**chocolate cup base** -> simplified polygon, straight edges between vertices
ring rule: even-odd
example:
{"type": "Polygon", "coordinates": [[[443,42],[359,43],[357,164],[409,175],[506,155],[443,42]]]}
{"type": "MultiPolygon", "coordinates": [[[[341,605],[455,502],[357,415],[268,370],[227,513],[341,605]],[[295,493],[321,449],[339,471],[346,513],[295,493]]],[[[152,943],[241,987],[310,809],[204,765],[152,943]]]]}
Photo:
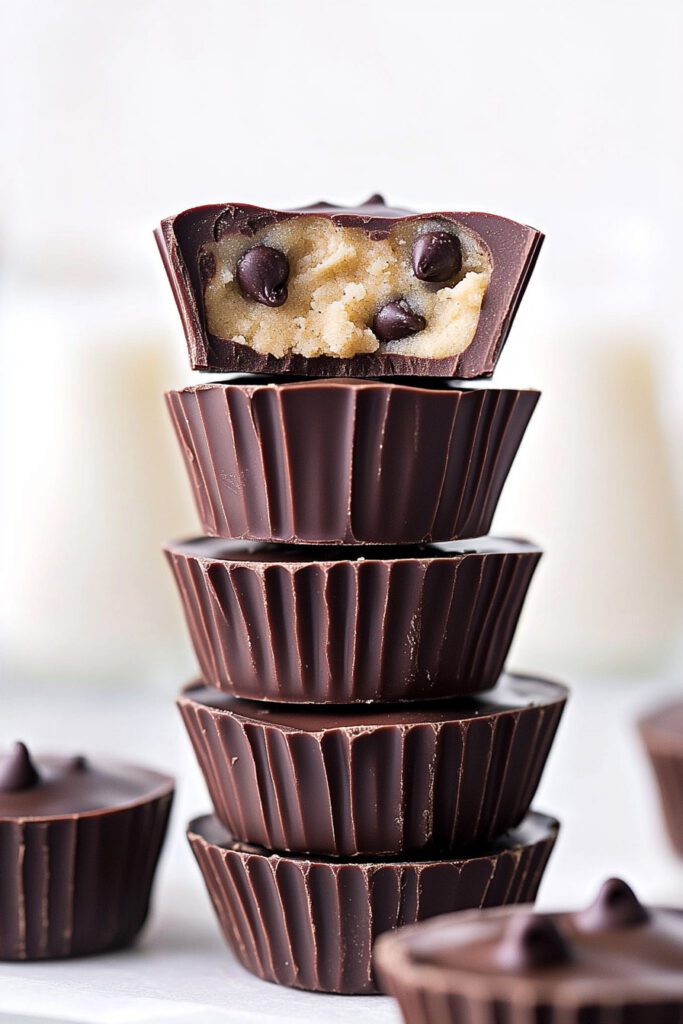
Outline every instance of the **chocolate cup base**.
{"type": "Polygon", "coordinates": [[[258,545],[204,538],[165,545],[166,555],[175,578],[193,644],[205,683],[235,697],[276,702],[337,704],[447,699],[492,689],[502,671],[530,582],[541,557],[540,550],[527,542],[491,539],[407,548],[310,548],[258,545]]]}
{"type": "Polygon", "coordinates": [[[497,842],[459,858],[411,861],[402,859],[355,862],[278,855],[264,849],[235,842],[212,815],[199,818],[190,823],[188,837],[226,941],[239,963],[263,980],[301,989],[342,994],[374,994],[379,992],[372,967],[372,946],[380,934],[448,911],[533,902],[559,829],[557,820],[532,812],[520,827],[497,842]]]}
{"type": "Polygon", "coordinates": [[[492,839],[518,824],[526,814],[535,793],[567,699],[567,688],[550,681],[506,675],[495,689],[477,697],[424,705],[321,707],[265,704],[231,698],[205,687],[188,687],[177,702],[218,817],[233,837],[268,849],[347,858],[378,856],[444,854],[492,839]]]}

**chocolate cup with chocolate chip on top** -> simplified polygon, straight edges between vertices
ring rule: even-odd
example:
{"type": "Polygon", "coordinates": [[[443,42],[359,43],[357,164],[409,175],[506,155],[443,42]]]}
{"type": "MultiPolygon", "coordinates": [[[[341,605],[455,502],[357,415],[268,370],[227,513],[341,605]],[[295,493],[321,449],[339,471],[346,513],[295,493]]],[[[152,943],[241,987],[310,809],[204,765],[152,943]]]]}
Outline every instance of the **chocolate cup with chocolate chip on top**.
{"type": "Polygon", "coordinates": [[[534,228],[489,213],[449,212],[418,214],[386,206],[381,196],[375,194],[357,208],[322,203],[287,211],[237,204],[202,206],[165,219],[155,234],[181,317],[193,369],[215,372],[248,372],[328,377],[424,376],[468,379],[492,375],[536,260],[544,236],[534,228]]]}
{"type": "Polygon", "coordinates": [[[449,382],[328,381],[261,381],[257,378],[242,378],[228,382],[202,385],[168,393],[167,399],[204,532],[211,536],[292,543],[327,544],[417,544],[483,536],[488,533],[499,496],[540,394],[533,390],[462,389],[449,382]]]}
{"type": "Polygon", "coordinates": [[[527,908],[497,909],[449,915],[381,937],[375,949],[375,963],[383,990],[397,999],[405,1024],[605,1024],[679,1024],[683,1019],[683,910],[642,906],[626,882],[609,878],[589,909],[572,913],[534,914],[527,908]]]}
{"type": "Polygon", "coordinates": [[[414,547],[338,548],[274,545],[203,538],[166,545],[165,551],[175,578],[204,682],[234,696],[257,700],[331,704],[425,700],[455,697],[492,689],[502,671],[529,585],[542,552],[527,542],[491,538],[414,547]]]}
{"type": "Polygon", "coordinates": [[[567,698],[567,688],[549,681],[506,674],[494,689],[476,697],[422,704],[311,707],[239,700],[197,683],[182,691],[178,705],[219,819],[236,839],[277,850],[340,857],[389,856],[447,852],[489,840],[521,822],[537,789],[567,698]]]}
{"type": "Polygon", "coordinates": [[[0,960],[38,960],[98,954],[132,944],[147,918],[154,874],[165,835],[174,789],[173,779],[145,768],[81,757],[32,757],[21,742],[0,760],[0,960]]]}
{"type": "Polygon", "coordinates": [[[266,849],[237,842],[212,815],[198,818],[189,825],[188,837],[227,944],[243,967],[264,980],[301,989],[342,994],[375,994],[378,990],[373,968],[372,951],[376,938],[387,931],[451,911],[533,902],[560,829],[557,820],[532,811],[516,829],[482,847],[439,859],[406,859],[353,861],[278,854],[266,849]]]}

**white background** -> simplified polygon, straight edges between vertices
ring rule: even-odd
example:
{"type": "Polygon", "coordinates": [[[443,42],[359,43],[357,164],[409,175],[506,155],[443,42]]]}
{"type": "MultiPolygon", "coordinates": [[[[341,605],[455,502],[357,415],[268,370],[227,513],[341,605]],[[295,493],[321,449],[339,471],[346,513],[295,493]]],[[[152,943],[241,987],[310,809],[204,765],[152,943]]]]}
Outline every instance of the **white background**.
{"type": "MultiPolygon", "coordinates": [[[[677,0],[462,2],[304,2],[5,0],[0,5],[0,651],[4,657],[2,745],[20,733],[34,744],[103,749],[173,767],[182,780],[182,797],[157,898],[158,915],[141,954],[79,966],[1,968],[0,1013],[32,990],[35,1008],[66,1008],[80,1021],[91,1014],[43,986],[63,981],[116,1020],[154,1019],[148,998],[213,1005],[236,1019],[351,1019],[359,1004],[337,1000],[306,1001],[230,972],[181,833],[185,817],[206,804],[188,746],[173,718],[172,698],[193,667],[160,545],[166,537],[198,531],[161,401],[164,388],[189,382],[182,335],[150,233],[160,218],[195,203],[234,200],[287,206],[323,198],[352,203],[379,189],[393,202],[419,209],[488,209],[539,226],[548,236],[495,383],[541,386],[544,394],[500,506],[497,529],[527,533],[548,549],[523,618],[513,664],[567,678],[576,692],[539,796],[539,805],[562,816],[565,830],[542,895],[544,903],[581,902],[606,873],[623,872],[649,897],[683,898],[683,873],[668,852],[632,721],[642,709],[680,687],[683,563],[679,500],[683,474],[683,314],[681,305],[683,8],[677,0]],[[118,997],[135,1000],[129,1016],[118,997]]],[[[376,1000],[364,1014],[389,1021],[389,1005],[376,1000]]]]}

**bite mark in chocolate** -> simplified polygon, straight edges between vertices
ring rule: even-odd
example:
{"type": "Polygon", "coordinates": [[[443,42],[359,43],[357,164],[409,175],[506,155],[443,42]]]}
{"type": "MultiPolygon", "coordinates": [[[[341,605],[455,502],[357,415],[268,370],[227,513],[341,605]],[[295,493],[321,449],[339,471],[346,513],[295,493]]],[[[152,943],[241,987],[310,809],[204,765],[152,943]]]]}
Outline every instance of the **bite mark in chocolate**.
{"type": "Polygon", "coordinates": [[[4,757],[0,763],[0,791],[5,793],[22,791],[31,788],[39,781],[39,775],[33,763],[26,745],[22,742],[16,742],[12,751],[4,757]]]}
{"type": "Polygon", "coordinates": [[[412,260],[413,270],[416,277],[423,281],[430,282],[443,283],[455,277],[459,272],[462,266],[463,255],[461,244],[457,235],[451,232],[439,231],[433,231],[420,234],[413,245],[412,260]]]}
{"type": "Polygon", "coordinates": [[[287,282],[290,270],[289,261],[284,253],[277,249],[264,245],[258,245],[246,251],[237,261],[235,276],[240,289],[245,297],[268,307],[280,307],[286,302],[288,295],[287,282]]]}
{"type": "Polygon", "coordinates": [[[381,342],[397,341],[411,336],[425,329],[426,320],[412,309],[405,299],[400,299],[386,304],[375,315],[372,326],[373,331],[381,342]]]}
{"type": "MultiPolygon", "coordinates": [[[[541,246],[542,235],[534,229],[490,214],[448,212],[420,215],[385,206],[378,194],[353,209],[322,202],[306,208],[283,211],[238,204],[199,207],[165,220],[156,235],[185,328],[193,368],[214,372],[292,373],[310,376],[374,376],[417,375],[469,378],[491,375],[541,246]],[[291,266],[286,307],[282,311],[246,300],[235,281],[237,260],[253,245],[266,245],[286,254],[291,266]],[[461,247],[462,261],[457,273],[436,286],[437,278],[421,282],[413,267],[413,247],[418,236],[452,237],[451,248],[461,247]],[[368,328],[376,311],[397,296],[403,296],[426,326],[415,334],[384,343],[368,328]],[[215,272],[207,279],[207,253],[214,257],[215,272]]],[[[424,273],[446,273],[439,258],[437,270],[428,259],[424,273]]]]}

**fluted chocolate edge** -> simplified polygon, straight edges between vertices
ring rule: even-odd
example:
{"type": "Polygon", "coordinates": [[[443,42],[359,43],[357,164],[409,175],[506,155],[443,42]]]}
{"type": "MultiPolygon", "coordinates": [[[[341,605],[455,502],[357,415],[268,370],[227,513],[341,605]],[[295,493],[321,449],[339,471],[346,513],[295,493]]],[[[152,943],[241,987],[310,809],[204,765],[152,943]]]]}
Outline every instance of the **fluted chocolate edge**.
{"type": "Polygon", "coordinates": [[[166,832],[173,795],[173,786],[171,781],[161,794],[125,807],[57,818],[2,820],[0,824],[0,960],[33,960],[88,955],[131,945],[147,918],[154,875],[166,832]]]}
{"type": "Polygon", "coordinates": [[[200,868],[224,937],[240,964],[264,980],[298,988],[342,994],[371,994],[378,991],[372,966],[372,952],[375,939],[384,932],[453,910],[533,902],[559,830],[559,822],[542,815],[531,814],[518,834],[513,834],[495,850],[465,858],[433,861],[355,862],[311,861],[303,858],[287,857],[221,840],[216,821],[208,815],[190,823],[188,838],[200,868]]]}
{"type": "Polygon", "coordinates": [[[447,852],[500,835],[520,822],[528,810],[540,780],[566,701],[566,688],[548,683],[549,693],[544,701],[467,718],[455,716],[447,721],[400,724],[375,723],[370,727],[332,727],[316,732],[288,728],[193,700],[191,690],[182,692],[178,705],[217,816],[235,838],[271,849],[347,857],[396,855],[402,853],[447,852]]]}
{"type": "Polygon", "coordinates": [[[175,578],[189,631],[205,683],[240,697],[259,700],[328,703],[381,702],[448,698],[492,689],[502,671],[530,583],[542,553],[529,544],[503,542],[497,551],[495,539],[486,548],[430,558],[428,548],[420,557],[356,560],[325,562],[282,562],[273,551],[270,561],[254,561],[204,556],[201,541],[166,545],[165,552],[175,578]]]}
{"type": "Polygon", "coordinates": [[[211,536],[271,541],[336,544],[406,544],[484,536],[488,531],[503,486],[540,394],[520,390],[427,388],[385,382],[328,380],[278,384],[216,383],[167,393],[167,400],[189,477],[203,530],[211,536]]]}

